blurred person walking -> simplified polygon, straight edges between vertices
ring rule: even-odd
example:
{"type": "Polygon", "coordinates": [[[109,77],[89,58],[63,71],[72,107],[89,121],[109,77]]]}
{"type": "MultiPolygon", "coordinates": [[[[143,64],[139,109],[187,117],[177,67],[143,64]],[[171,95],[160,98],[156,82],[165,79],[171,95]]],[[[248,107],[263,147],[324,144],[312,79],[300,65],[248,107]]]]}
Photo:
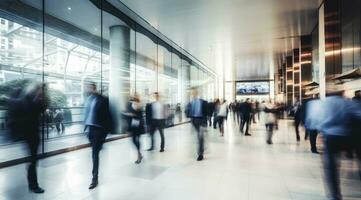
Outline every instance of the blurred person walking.
{"type": "Polygon", "coordinates": [[[275,105],[273,104],[271,100],[268,101],[268,102],[264,104],[264,108],[265,116],[264,114],[265,120],[264,118],[267,135],[267,141],[266,139],[267,144],[273,144],[273,142],[272,140],[274,127],[277,121],[276,119],[276,115],[277,109],[275,105]]]}
{"type": "MultiPolygon", "coordinates": [[[[214,106],[212,112],[213,110],[212,114],[213,112],[213,128],[216,129],[217,129],[218,119],[217,115],[218,115],[220,100],[218,99],[217,98],[214,102],[214,106]]],[[[208,112],[210,112],[209,110],[208,112]]]]}
{"type": "Polygon", "coordinates": [[[128,129],[132,138],[132,141],[136,148],[137,152],[137,160],[134,162],[137,164],[141,163],[143,157],[141,153],[141,148],[140,137],[141,135],[144,131],[144,124],[142,107],[140,101],[139,97],[136,93],[133,97],[131,97],[126,107],[126,111],[122,114],[126,117],[127,121],[128,129]]]}
{"type": "Polygon", "coordinates": [[[254,124],[256,123],[256,111],[257,113],[256,108],[256,104],[252,99],[251,104],[251,109],[252,107],[251,115],[251,119],[254,124]]]}
{"type": "Polygon", "coordinates": [[[308,135],[310,140],[311,152],[317,154],[318,154],[317,146],[316,143],[318,134],[317,125],[318,121],[306,116],[310,116],[317,112],[317,106],[319,105],[318,101],[319,102],[318,98],[315,96],[312,97],[314,98],[309,99],[304,102],[302,106],[303,113],[303,117],[304,124],[306,131],[306,135],[308,135]]]}
{"type": "Polygon", "coordinates": [[[58,134],[62,133],[63,135],[65,132],[65,127],[63,122],[64,120],[64,115],[62,110],[60,109],[56,109],[55,112],[54,117],[54,121],[57,131],[58,134]]]}
{"type": "MultiPolygon", "coordinates": [[[[300,141],[299,126],[301,122],[302,117],[301,108],[301,103],[299,99],[300,98],[296,98],[296,101],[293,106],[292,111],[294,115],[294,123],[296,136],[296,140],[299,142],[300,141]]],[[[305,139],[307,139],[306,137],[305,135],[305,139]]]]}
{"type": "Polygon", "coordinates": [[[28,151],[30,155],[30,163],[28,167],[27,173],[28,185],[30,191],[36,193],[44,193],[44,189],[39,186],[37,176],[37,171],[36,169],[38,157],[37,156],[38,149],[40,142],[40,138],[39,131],[41,115],[46,109],[47,105],[46,97],[45,89],[46,91],[45,85],[40,83],[32,82],[23,90],[17,90],[17,94],[8,100],[8,114],[7,112],[8,119],[7,126],[9,130],[10,134],[14,140],[24,140],[26,144],[28,151]]]}
{"type": "Polygon", "coordinates": [[[210,128],[212,125],[212,116],[213,118],[213,123],[215,123],[215,119],[214,119],[213,115],[215,108],[215,102],[211,101],[209,102],[208,103],[208,110],[207,117],[210,128]]]}
{"type": "Polygon", "coordinates": [[[186,117],[191,118],[191,122],[193,126],[197,133],[198,147],[198,156],[197,161],[200,161],[204,159],[204,137],[205,127],[207,127],[207,108],[208,102],[202,99],[198,96],[198,92],[196,88],[192,88],[191,93],[193,99],[192,100],[187,106],[186,111],[186,117]]]}
{"type": "Polygon", "coordinates": [[[84,117],[85,115],[84,124],[84,131],[87,135],[92,149],[92,179],[89,189],[94,189],[98,184],[99,158],[99,154],[105,141],[107,135],[113,128],[113,121],[111,113],[109,106],[109,102],[108,98],[103,96],[97,92],[97,88],[95,83],[91,83],[87,85],[87,94],[88,96],[86,101],[85,108],[84,117]]]}
{"type": "Polygon", "coordinates": [[[260,104],[258,100],[256,100],[255,103],[255,108],[258,121],[260,121],[260,104]]]}
{"type": "Polygon", "coordinates": [[[178,118],[178,123],[182,122],[182,113],[181,104],[179,103],[177,103],[175,112],[178,118]]]}
{"type": "Polygon", "coordinates": [[[248,131],[249,131],[249,126],[251,118],[252,107],[249,98],[247,98],[245,102],[241,103],[240,107],[241,119],[242,117],[240,128],[240,130],[243,134],[244,128],[245,124],[246,125],[245,136],[251,136],[248,131]]]}
{"type": "Polygon", "coordinates": [[[224,136],[224,120],[226,120],[228,115],[228,108],[225,100],[221,100],[219,106],[219,110],[217,114],[217,118],[219,127],[219,129],[221,136],[224,136]]]}
{"type": "Polygon", "coordinates": [[[167,108],[166,107],[160,100],[160,96],[158,92],[155,92],[154,95],[155,101],[146,105],[146,120],[147,124],[150,128],[150,132],[149,133],[150,135],[151,145],[148,151],[153,151],[154,149],[154,134],[157,129],[158,129],[160,135],[161,141],[160,148],[160,152],[164,152],[165,140],[164,135],[164,131],[166,115],[167,108]]]}
{"type": "Polygon", "coordinates": [[[236,104],[237,106],[237,101],[236,100],[230,104],[230,110],[232,111],[233,117],[234,122],[236,122],[237,118],[236,120],[237,115],[236,104]]]}
{"type": "Polygon", "coordinates": [[[242,117],[241,107],[243,103],[243,100],[239,101],[237,101],[235,108],[236,110],[237,118],[237,122],[240,126],[241,125],[242,117]]]}
{"type": "Polygon", "coordinates": [[[343,99],[343,92],[336,92],[324,100],[316,106],[320,108],[310,115],[311,119],[315,119],[317,123],[316,127],[324,136],[325,146],[326,150],[324,154],[324,167],[326,182],[326,189],[331,200],[341,200],[342,198],[340,187],[339,170],[337,166],[339,153],[346,150],[350,147],[356,147],[360,148],[361,141],[360,140],[359,130],[355,132],[354,128],[361,124],[361,109],[360,105],[350,100],[343,99]]]}

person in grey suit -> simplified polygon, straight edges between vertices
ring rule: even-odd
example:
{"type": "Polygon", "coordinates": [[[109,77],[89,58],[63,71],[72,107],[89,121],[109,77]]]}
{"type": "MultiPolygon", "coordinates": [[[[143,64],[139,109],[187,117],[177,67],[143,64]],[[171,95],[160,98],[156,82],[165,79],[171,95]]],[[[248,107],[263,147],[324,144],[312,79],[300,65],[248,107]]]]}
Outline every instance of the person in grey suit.
{"type": "Polygon", "coordinates": [[[92,181],[88,189],[94,189],[98,184],[99,157],[99,153],[105,140],[107,133],[111,131],[113,127],[113,120],[110,111],[109,106],[109,102],[108,98],[101,95],[97,91],[95,83],[88,84],[87,91],[88,97],[86,101],[85,114],[85,118],[84,122],[85,126],[84,130],[88,137],[92,150],[92,160],[93,164],[92,171],[92,181]]]}

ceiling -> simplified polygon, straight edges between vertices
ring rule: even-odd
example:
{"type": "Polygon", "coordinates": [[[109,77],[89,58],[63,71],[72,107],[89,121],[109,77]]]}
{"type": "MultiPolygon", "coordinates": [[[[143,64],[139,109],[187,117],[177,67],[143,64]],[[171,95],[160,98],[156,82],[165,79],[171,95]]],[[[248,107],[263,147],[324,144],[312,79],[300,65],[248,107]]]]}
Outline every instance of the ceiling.
{"type": "Polygon", "coordinates": [[[193,55],[219,74],[224,74],[226,80],[269,79],[271,70],[277,62],[277,55],[298,46],[298,40],[294,36],[309,34],[317,23],[317,10],[322,0],[150,0],[119,0],[138,14],[166,36],[193,55]]]}

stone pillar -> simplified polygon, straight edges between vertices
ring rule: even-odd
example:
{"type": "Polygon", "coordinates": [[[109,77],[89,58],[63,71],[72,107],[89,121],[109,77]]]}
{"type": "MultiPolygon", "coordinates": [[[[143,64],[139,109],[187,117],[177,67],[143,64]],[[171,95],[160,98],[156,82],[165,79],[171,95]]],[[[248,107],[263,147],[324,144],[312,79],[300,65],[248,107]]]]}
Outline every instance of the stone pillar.
{"type": "Polygon", "coordinates": [[[110,106],[112,109],[116,125],[116,133],[123,133],[122,125],[120,117],[120,113],[125,109],[126,101],[127,103],[130,90],[130,28],[126,26],[119,25],[109,27],[110,35],[109,41],[110,51],[110,60],[109,83],[109,96],[110,106]]]}
{"type": "Polygon", "coordinates": [[[324,8],[324,2],[323,4],[319,10],[319,55],[319,90],[320,98],[323,99],[325,98],[326,94],[326,85],[325,66],[325,27],[324,8]]]}

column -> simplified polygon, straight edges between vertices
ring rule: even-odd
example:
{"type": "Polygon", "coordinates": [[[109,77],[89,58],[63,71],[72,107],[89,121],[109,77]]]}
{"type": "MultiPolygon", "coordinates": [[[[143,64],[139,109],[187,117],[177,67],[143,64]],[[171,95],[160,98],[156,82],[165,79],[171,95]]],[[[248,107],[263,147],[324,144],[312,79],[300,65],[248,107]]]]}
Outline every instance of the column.
{"type": "Polygon", "coordinates": [[[120,112],[124,110],[130,91],[130,35],[130,31],[129,27],[121,25],[110,26],[110,37],[109,41],[110,51],[110,60],[109,83],[109,94],[110,106],[113,112],[116,125],[116,133],[122,133],[123,130],[120,117],[120,112]]]}
{"type": "Polygon", "coordinates": [[[319,26],[318,24],[319,30],[319,91],[320,97],[321,99],[325,98],[326,94],[326,86],[325,67],[325,28],[324,9],[324,3],[323,3],[319,10],[319,26]]]}

